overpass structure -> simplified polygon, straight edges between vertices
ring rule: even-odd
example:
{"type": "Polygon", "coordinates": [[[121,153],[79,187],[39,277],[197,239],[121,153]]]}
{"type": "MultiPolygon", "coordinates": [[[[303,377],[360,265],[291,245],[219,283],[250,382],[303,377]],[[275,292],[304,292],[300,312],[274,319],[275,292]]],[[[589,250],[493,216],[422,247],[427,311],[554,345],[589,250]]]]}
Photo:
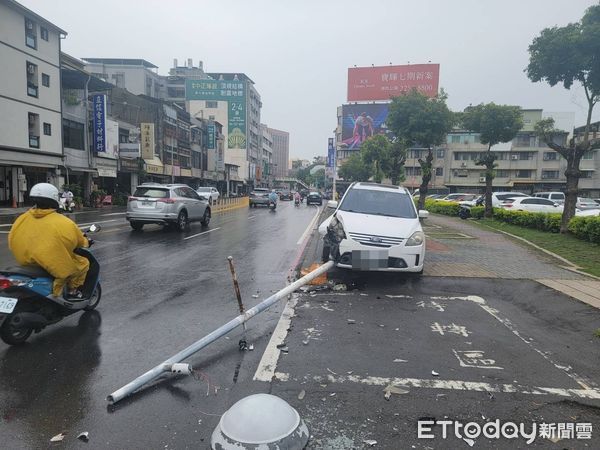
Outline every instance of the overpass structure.
{"type": "Polygon", "coordinates": [[[300,180],[295,178],[289,177],[279,177],[274,180],[275,184],[285,184],[289,185],[291,190],[293,185],[300,186],[301,186],[305,189],[309,190],[310,188],[307,184],[300,180]]]}

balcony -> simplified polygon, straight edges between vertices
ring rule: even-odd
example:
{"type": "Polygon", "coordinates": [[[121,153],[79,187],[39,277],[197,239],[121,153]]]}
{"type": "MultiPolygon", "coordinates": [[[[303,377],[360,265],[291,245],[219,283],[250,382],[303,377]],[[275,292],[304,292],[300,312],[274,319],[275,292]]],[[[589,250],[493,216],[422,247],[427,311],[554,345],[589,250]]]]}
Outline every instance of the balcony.
{"type": "Polygon", "coordinates": [[[38,148],[39,150],[40,144],[40,137],[38,136],[29,135],[29,147],[34,148],[38,148]]]}

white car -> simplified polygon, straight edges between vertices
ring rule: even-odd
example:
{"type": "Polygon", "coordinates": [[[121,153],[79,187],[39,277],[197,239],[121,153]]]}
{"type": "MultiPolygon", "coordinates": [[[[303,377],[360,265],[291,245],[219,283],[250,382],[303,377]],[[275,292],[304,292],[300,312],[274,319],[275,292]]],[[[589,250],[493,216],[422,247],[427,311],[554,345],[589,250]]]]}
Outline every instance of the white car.
{"type": "Polygon", "coordinates": [[[589,209],[581,210],[577,209],[575,215],[579,217],[580,216],[600,216],[600,208],[596,209],[589,209]]]}
{"type": "Polygon", "coordinates": [[[218,200],[220,195],[218,190],[216,188],[212,187],[199,187],[196,191],[199,195],[206,198],[209,202],[212,205],[216,204],[218,200]]]}
{"type": "Polygon", "coordinates": [[[524,211],[538,213],[563,213],[563,205],[560,205],[554,201],[538,197],[518,197],[511,202],[508,200],[501,205],[502,208],[513,211],[524,211]]]}
{"type": "Polygon", "coordinates": [[[519,192],[513,192],[508,191],[504,192],[492,192],[492,207],[500,207],[507,200],[513,199],[519,197],[529,197],[529,195],[519,192]]]}
{"type": "Polygon", "coordinates": [[[576,208],[580,210],[593,209],[599,209],[600,205],[593,200],[593,199],[578,197],[577,199],[576,208]]]}
{"type": "Polygon", "coordinates": [[[428,211],[417,211],[409,191],[402,187],[370,183],[358,182],[352,184],[347,190],[340,203],[333,201],[328,202],[328,207],[336,208],[334,214],[319,226],[319,232],[324,238],[325,246],[324,257],[334,257],[337,267],[365,271],[396,271],[422,273],[425,259],[425,237],[419,219],[428,217],[428,211]]]}
{"type": "Polygon", "coordinates": [[[535,197],[545,198],[553,201],[560,204],[564,204],[565,200],[565,195],[563,192],[555,191],[553,192],[539,192],[534,194],[535,197]]]}

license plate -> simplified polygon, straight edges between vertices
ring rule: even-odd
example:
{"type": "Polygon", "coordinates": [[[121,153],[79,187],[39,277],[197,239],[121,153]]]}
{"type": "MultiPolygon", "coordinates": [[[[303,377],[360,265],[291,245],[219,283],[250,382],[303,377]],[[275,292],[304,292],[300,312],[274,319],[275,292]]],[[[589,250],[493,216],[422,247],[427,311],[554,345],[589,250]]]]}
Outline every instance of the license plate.
{"type": "Polygon", "coordinates": [[[18,301],[18,299],[5,297],[0,297],[0,313],[8,314],[12,313],[18,301]]]}
{"type": "Polygon", "coordinates": [[[155,204],[155,202],[149,201],[142,201],[141,204],[142,207],[153,207],[155,204]]]}
{"type": "Polygon", "coordinates": [[[388,266],[388,257],[389,255],[387,250],[382,250],[379,249],[375,250],[352,250],[352,268],[355,270],[373,270],[387,268],[388,266]]]}

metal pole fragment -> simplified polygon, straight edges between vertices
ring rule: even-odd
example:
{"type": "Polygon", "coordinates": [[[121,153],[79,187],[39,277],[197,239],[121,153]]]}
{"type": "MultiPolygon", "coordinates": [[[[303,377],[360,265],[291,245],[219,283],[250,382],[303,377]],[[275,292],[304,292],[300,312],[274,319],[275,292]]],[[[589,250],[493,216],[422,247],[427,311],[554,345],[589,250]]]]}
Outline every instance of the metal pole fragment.
{"type": "Polygon", "coordinates": [[[253,317],[269,308],[280,300],[329,270],[334,266],[334,261],[329,261],[313,271],[264,300],[262,302],[218,328],[208,335],[197,341],[175,355],[161,363],[114,392],[107,397],[107,401],[111,404],[116,403],[140,388],[144,385],[157,378],[166,372],[170,372],[173,364],[179,363],[228,333],[253,317]]]}

